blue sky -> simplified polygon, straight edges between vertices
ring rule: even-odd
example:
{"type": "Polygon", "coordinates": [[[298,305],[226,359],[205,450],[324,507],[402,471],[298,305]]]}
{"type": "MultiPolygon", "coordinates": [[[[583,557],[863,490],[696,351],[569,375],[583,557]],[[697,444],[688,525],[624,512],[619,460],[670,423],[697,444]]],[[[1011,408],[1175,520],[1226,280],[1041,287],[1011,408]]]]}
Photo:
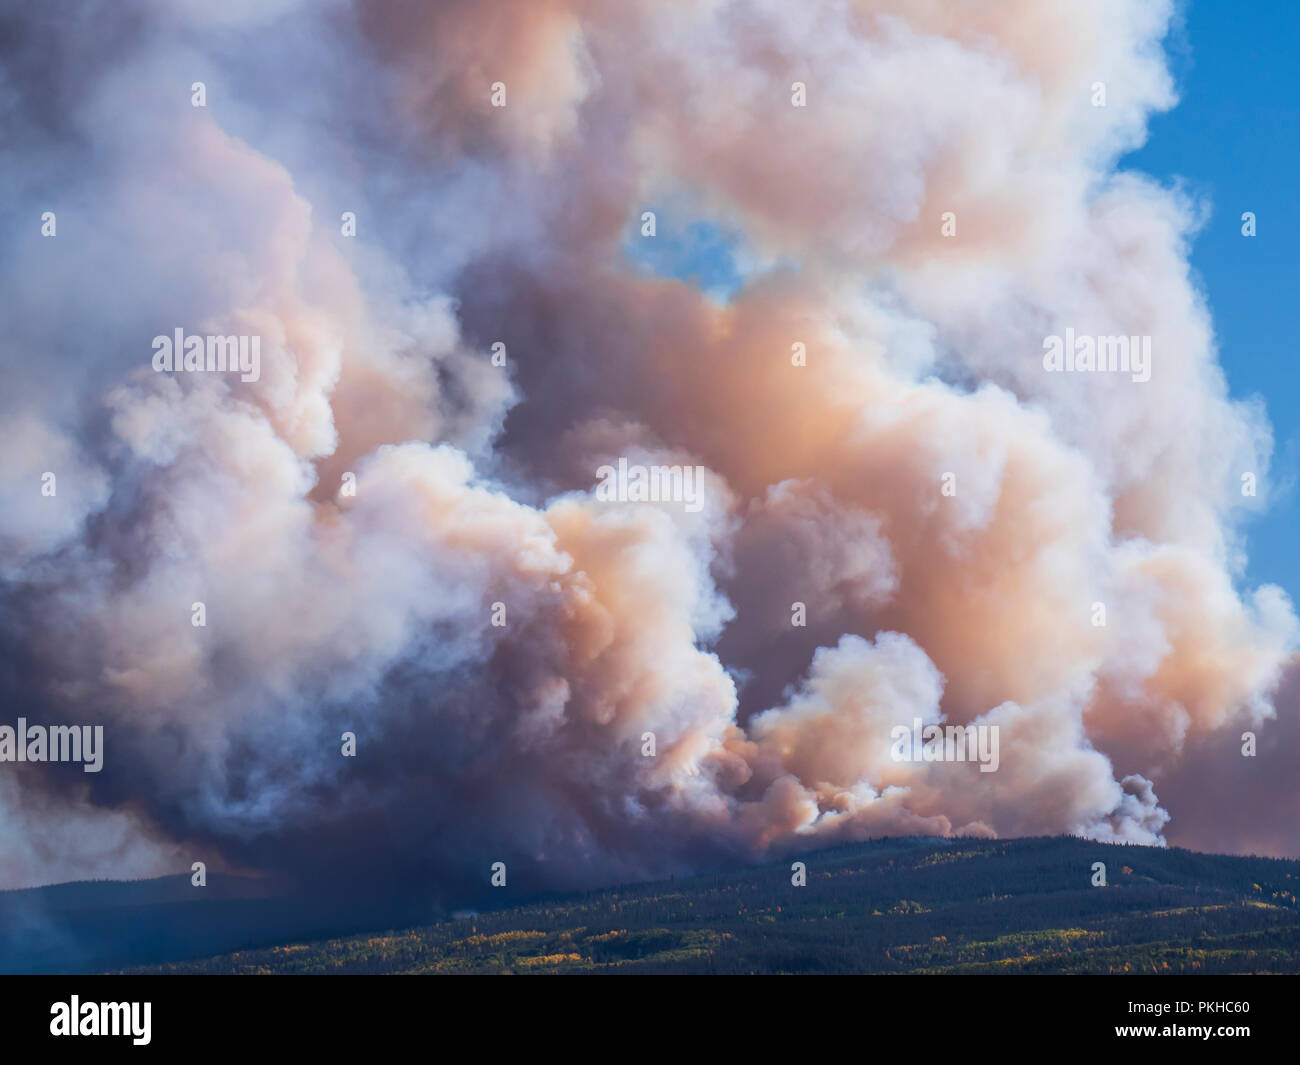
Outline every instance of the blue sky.
{"type": "MultiPolygon", "coordinates": [[[[1175,109],[1152,120],[1147,145],[1125,158],[1123,165],[1169,181],[1181,177],[1189,191],[1210,203],[1213,214],[1193,245],[1192,262],[1210,304],[1222,362],[1233,397],[1261,396],[1265,403],[1276,435],[1272,480],[1280,488],[1294,478],[1300,446],[1300,391],[1296,387],[1300,309],[1296,289],[1300,274],[1297,197],[1300,156],[1297,128],[1300,74],[1293,50],[1300,24],[1300,4],[1292,0],[1268,0],[1240,5],[1204,0],[1186,5],[1184,24],[1167,41],[1181,100],[1175,109]],[[1255,238],[1241,236],[1242,212],[1256,213],[1258,230],[1255,238]]],[[[1300,510],[1295,489],[1280,492],[1268,512],[1250,524],[1248,584],[1277,583],[1300,600],[1300,560],[1295,549],[1295,529],[1300,510]]]]}

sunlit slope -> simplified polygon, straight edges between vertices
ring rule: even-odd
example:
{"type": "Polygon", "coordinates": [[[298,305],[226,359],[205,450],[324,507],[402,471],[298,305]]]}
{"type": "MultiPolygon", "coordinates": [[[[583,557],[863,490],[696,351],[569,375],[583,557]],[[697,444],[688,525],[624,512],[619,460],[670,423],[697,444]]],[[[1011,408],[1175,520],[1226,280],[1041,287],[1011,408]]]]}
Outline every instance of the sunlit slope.
{"type": "Polygon", "coordinates": [[[1300,972],[1300,862],[1206,855],[1180,850],[1109,846],[1070,837],[1003,841],[890,840],[792,856],[788,860],[730,872],[600,891],[402,930],[272,947],[153,969],[178,972],[569,973],[594,972],[1211,972],[1300,972]],[[793,885],[792,863],[806,864],[806,886],[793,885]],[[1106,886],[1094,886],[1098,861],[1105,864],[1106,886]]]}

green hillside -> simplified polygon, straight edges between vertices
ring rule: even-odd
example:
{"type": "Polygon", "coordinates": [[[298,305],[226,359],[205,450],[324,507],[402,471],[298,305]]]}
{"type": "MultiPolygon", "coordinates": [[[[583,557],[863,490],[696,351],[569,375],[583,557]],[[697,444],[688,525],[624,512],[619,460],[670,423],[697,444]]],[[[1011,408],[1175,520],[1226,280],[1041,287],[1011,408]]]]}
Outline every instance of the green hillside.
{"type": "Polygon", "coordinates": [[[1182,850],[1104,845],[1069,837],[1004,841],[911,839],[879,841],[801,855],[737,871],[603,890],[400,930],[284,945],[135,970],[151,972],[541,973],[1046,972],[1296,972],[1300,970],[1300,862],[1207,855],[1182,850]],[[791,860],[807,863],[807,886],[792,886],[791,860]],[[1106,863],[1107,887],[1092,887],[1093,862],[1106,863]]]}

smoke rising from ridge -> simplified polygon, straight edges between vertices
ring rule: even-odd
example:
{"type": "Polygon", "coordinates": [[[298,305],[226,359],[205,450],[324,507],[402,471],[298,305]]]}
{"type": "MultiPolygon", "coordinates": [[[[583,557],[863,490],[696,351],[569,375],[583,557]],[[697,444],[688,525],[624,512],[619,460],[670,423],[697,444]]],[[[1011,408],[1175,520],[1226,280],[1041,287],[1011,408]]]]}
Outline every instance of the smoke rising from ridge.
{"type": "Polygon", "coordinates": [[[501,859],[535,885],[578,886],[882,834],[1083,834],[1100,839],[1232,849],[1231,816],[1195,798],[1216,776],[1233,784],[1222,804],[1252,817],[1252,849],[1300,854],[1294,825],[1258,823],[1273,770],[1242,771],[1240,732],[1295,727],[1295,702],[1274,703],[1298,640],[1295,613],[1280,588],[1242,589],[1243,472],[1266,481],[1272,434],[1259,406],[1229,400],[1206,306],[1189,276],[1188,247],[1204,208],[1115,164],[1176,99],[1160,45],[1174,10],[1138,0],[973,6],[918,2],[393,2],[184,5],[137,1],[4,16],[0,89],[7,152],[0,275],[12,324],[0,341],[7,388],[0,516],[4,720],[105,723],[105,769],[91,779],[60,765],[0,766],[0,886],[183,870],[190,860],[296,875],[412,876],[468,886],[501,859]],[[741,287],[725,301],[646,269],[633,255],[644,210],[667,232],[709,220],[736,234],[741,287]],[[890,727],[915,720],[1000,727],[1000,769],[890,760],[890,727]],[[261,376],[153,373],[150,339],[177,329],[261,338],[261,376]],[[1043,372],[1042,337],[1065,332],[1152,337],[1152,378],[1043,372]],[[633,463],[706,466],[703,508],[596,500],[596,469],[623,456],[633,463]],[[341,732],[357,733],[357,758],[339,756],[341,732]],[[57,237],[41,237],[41,212],[57,213],[57,237]]]}

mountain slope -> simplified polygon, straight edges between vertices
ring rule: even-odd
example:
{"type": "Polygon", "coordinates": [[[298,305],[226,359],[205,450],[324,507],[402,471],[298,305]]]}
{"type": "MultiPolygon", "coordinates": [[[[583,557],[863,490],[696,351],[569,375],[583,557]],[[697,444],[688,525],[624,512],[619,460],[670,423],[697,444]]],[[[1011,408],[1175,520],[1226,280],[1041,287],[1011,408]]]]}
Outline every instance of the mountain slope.
{"type": "Polygon", "coordinates": [[[1300,972],[1300,862],[1207,855],[1182,850],[1108,845],[1067,837],[1000,841],[915,839],[878,841],[791,857],[807,864],[807,886],[793,886],[790,861],[695,877],[585,893],[388,933],[299,943],[158,966],[152,972],[623,972],[1300,972]],[[1107,886],[1092,886],[1096,861],[1106,863],[1107,886]]]}

